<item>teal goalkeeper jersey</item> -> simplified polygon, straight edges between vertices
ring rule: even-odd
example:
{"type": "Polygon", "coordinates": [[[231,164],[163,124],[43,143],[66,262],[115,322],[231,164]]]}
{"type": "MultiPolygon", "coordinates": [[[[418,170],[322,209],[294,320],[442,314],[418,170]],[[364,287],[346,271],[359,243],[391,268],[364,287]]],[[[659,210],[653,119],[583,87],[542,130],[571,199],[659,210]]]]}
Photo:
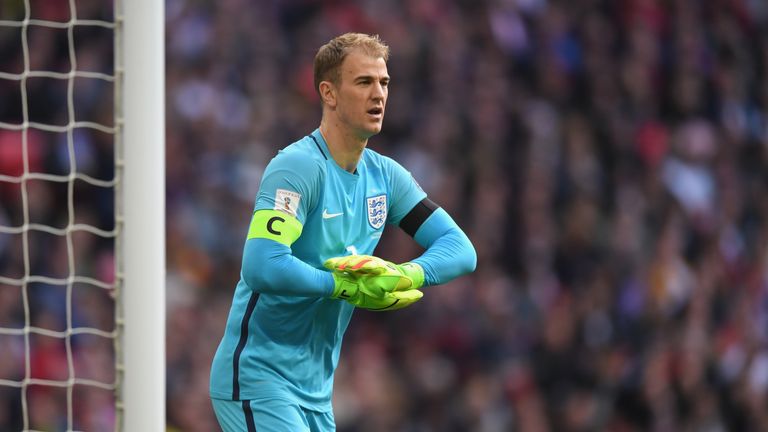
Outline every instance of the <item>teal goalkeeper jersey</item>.
{"type": "MultiPolygon", "coordinates": [[[[354,307],[346,301],[330,299],[325,295],[301,296],[262,292],[259,286],[249,286],[242,276],[236,288],[223,339],[218,348],[212,365],[210,394],[215,399],[250,400],[268,397],[293,399],[308,410],[331,411],[331,396],[334,372],[338,362],[343,335],[351,318],[354,307]]],[[[301,234],[290,247],[294,257],[317,269],[323,269],[323,262],[329,258],[353,254],[373,254],[386,223],[396,224],[426,196],[406,170],[394,161],[366,148],[354,174],[341,169],[333,159],[318,129],[311,134],[283,149],[266,168],[256,200],[255,210],[278,210],[295,217],[303,227],[301,234]]],[[[242,265],[267,266],[265,262],[247,262],[242,265]]]]}

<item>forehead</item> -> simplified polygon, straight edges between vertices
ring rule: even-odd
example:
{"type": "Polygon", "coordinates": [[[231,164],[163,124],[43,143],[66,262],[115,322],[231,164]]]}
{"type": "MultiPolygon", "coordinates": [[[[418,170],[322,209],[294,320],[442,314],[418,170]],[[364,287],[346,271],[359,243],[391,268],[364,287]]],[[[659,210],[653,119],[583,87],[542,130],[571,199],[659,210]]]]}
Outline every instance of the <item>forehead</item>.
{"type": "Polygon", "coordinates": [[[388,74],[385,60],[380,57],[373,57],[358,49],[350,52],[344,59],[341,66],[341,73],[343,78],[353,79],[360,76],[388,77],[388,74]]]}

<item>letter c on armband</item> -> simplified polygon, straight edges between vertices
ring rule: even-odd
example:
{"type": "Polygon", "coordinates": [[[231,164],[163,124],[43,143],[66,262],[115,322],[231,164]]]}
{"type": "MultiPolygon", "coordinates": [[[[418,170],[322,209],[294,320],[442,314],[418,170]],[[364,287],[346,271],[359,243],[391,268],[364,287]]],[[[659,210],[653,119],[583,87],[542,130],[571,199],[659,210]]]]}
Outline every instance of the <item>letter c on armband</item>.
{"type": "Polygon", "coordinates": [[[273,228],[273,225],[276,221],[285,222],[284,218],[278,216],[274,216],[268,220],[266,227],[269,232],[275,235],[280,235],[283,233],[273,228]]]}

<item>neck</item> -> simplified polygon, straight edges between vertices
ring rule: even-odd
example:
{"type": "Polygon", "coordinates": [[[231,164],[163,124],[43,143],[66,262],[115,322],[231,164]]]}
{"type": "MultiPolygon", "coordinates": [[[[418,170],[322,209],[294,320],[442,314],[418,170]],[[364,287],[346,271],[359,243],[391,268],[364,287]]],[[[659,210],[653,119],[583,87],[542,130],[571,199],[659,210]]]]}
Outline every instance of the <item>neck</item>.
{"type": "Polygon", "coordinates": [[[364,150],[367,144],[367,139],[361,139],[348,131],[335,125],[332,121],[323,118],[320,125],[320,132],[323,137],[334,160],[341,168],[351,173],[354,173],[364,150]]]}

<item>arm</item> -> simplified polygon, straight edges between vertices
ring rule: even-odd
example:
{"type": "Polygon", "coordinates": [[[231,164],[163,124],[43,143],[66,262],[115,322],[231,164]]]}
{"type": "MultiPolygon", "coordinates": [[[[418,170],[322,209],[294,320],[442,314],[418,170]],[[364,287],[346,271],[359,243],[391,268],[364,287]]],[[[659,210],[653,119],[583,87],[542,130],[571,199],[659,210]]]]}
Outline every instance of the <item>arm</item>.
{"type": "Polygon", "coordinates": [[[355,255],[332,258],[326,261],[325,266],[337,272],[353,274],[359,277],[384,278],[404,278],[410,282],[407,286],[395,287],[394,290],[419,288],[426,285],[436,285],[445,283],[457,277],[474,271],[477,259],[475,250],[467,237],[444,210],[438,208],[427,199],[423,199],[407,217],[400,226],[421,245],[427,249],[421,256],[411,261],[399,265],[371,255],[355,255]]]}
{"type": "Polygon", "coordinates": [[[301,235],[302,226],[296,218],[276,210],[259,210],[254,213],[245,247],[242,266],[242,276],[247,285],[257,292],[294,296],[328,297],[334,292],[334,281],[331,273],[314,268],[293,256],[289,246],[301,235]]]}
{"type": "Polygon", "coordinates": [[[289,215],[273,210],[262,210],[254,213],[244,254],[242,275],[243,279],[250,288],[261,293],[269,293],[290,296],[313,297],[328,297],[342,299],[357,307],[377,311],[388,311],[404,308],[419,300],[423,294],[416,289],[402,292],[382,292],[382,287],[376,279],[352,277],[343,273],[322,271],[314,268],[294,257],[289,246],[301,235],[302,227],[298,220],[289,215]]]}
{"type": "Polygon", "coordinates": [[[400,223],[401,228],[414,238],[416,242],[426,249],[422,255],[411,261],[420,265],[424,271],[425,285],[436,285],[445,283],[457,277],[475,271],[477,260],[476,252],[469,239],[445,210],[439,208],[428,199],[424,199],[412,209],[400,223]]]}
{"type": "MultiPolygon", "coordinates": [[[[423,281],[425,285],[435,285],[445,283],[459,276],[474,271],[477,259],[475,250],[468,238],[448,214],[429,199],[407,170],[389,158],[385,160],[390,163],[390,178],[393,201],[389,217],[389,222],[397,225],[413,238],[426,250],[421,256],[412,261],[423,269],[423,281]]],[[[409,272],[407,264],[399,267],[409,274],[419,280],[418,272],[409,272]]]]}
{"type": "Polygon", "coordinates": [[[293,256],[291,246],[301,235],[307,215],[316,204],[323,181],[323,171],[320,163],[299,148],[289,146],[274,157],[265,170],[256,199],[255,210],[252,217],[244,249],[242,268],[242,278],[251,289],[258,292],[294,296],[309,296],[318,297],[331,295],[333,289],[333,280],[330,273],[315,268],[293,256]]]}

